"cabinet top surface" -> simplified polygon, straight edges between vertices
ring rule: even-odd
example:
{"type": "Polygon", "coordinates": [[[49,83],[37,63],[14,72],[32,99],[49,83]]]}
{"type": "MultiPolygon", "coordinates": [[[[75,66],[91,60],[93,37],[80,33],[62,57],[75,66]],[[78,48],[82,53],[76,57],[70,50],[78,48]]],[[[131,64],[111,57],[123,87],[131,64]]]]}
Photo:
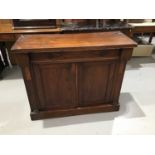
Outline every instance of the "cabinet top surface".
{"type": "Polygon", "coordinates": [[[13,46],[12,51],[21,53],[24,52],[28,53],[35,52],[43,52],[52,51],[56,52],[61,51],[78,50],[78,49],[82,50],[99,49],[120,48],[131,48],[136,46],[137,44],[131,39],[122,33],[118,31],[115,31],[111,32],[105,32],[89,33],[69,34],[47,34],[27,35],[23,35],[19,37],[19,38],[13,46]]]}

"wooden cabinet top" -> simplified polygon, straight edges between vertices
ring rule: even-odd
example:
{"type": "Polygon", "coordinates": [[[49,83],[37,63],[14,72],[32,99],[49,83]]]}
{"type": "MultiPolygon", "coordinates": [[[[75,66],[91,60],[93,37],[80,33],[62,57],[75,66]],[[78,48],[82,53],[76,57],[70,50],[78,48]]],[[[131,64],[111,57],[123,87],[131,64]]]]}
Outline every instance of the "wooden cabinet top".
{"type": "Polygon", "coordinates": [[[119,48],[131,48],[136,46],[137,44],[132,40],[128,37],[122,33],[118,31],[115,31],[111,32],[104,32],[90,33],[70,34],[47,34],[27,35],[21,35],[12,48],[13,51],[18,53],[26,52],[24,53],[35,52],[45,52],[50,51],[50,52],[54,51],[55,52],[70,51],[85,50],[83,51],[94,50],[106,49],[119,48]]]}

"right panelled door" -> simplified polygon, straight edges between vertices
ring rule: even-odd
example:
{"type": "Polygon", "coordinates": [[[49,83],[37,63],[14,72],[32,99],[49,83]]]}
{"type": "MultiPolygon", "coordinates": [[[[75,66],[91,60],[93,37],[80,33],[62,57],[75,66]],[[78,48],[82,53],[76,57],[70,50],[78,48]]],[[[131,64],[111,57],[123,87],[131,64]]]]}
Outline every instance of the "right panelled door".
{"type": "Polygon", "coordinates": [[[116,61],[94,61],[92,62],[83,62],[78,65],[78,83],[79,83],[78,87],[79,105],[82,106],[92,106],[103,105],[109,103],[112,99],[112,91],[114,83],[114,78],[115,80],[114,74],[116,66],[116,61]]]}

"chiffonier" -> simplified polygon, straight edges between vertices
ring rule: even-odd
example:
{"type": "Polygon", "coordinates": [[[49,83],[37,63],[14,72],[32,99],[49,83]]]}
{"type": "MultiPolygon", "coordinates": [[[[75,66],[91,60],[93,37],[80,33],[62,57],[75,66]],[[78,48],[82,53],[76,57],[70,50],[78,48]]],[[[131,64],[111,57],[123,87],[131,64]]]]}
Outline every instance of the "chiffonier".
{"type": "Polygon", "coordinates": [[[115,31],[111,32],[82,33],[76,34],[47,34],[25,35],[20,36],[12,48],[12,53],[15,54],[16,60],[21,67],[31,109],[31,119],[33,120],[74,115],[91,113],[115,111],[119,110],[119,97],[126,64],[132,54],[133,47],[135,47],[136,43],[119,31],[115,31]]]}

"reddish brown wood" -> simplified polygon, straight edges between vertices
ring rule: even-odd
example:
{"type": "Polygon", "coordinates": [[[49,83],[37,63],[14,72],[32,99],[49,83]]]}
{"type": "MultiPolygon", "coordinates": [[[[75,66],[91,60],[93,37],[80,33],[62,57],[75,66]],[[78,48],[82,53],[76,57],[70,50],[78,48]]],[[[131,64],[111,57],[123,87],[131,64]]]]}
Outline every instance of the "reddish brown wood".
{"type": "MultiPolygon", "coordinates": [[[[79,82],[79,102],[80,106],[88,106],[101,105],[110,101],[110,98],[105,98],[109,95],[107,90],[109,86],[108,79],[110,78],[109,75],[111,68],[111,64],[115,63],[112,61],[105,62],[103,61],[99,62],[93,61],[95,62],[84,62],[79,65],[79,74],[78,78],[79,82]]],[[[112,69],[113,71],[113,68],[112,69]]]]}
{"type": "Polygon", "coordinates": [[[115,111],[119,109],[118,101],[126,63],[131,56],[133,47],[137,44],[120,32],[106,32],[104,33],[99,33],[55,35],[46,35],[26,36],[20,37],[12,49],[17,58],[17,62],[21,65],[31,108],[31,116],[32,120],[54,117],[66,116],[80,114],[91,113],[96,112],[115,111]]]}
{"type": "Polygon", "coordinates": [[[60,117],[76,115],[86,114],[95,113],[107,112],[118,111],[119,109],[119,105],[114,106],[112,102],[111,103],[103,105],[94,106],[82,107],[66,109],[53,110],[43,111],[32,111],[31,114],[31,119],[34,120],[45,119],[49,118],[60,117]]]}
{"type": "Polygon", "coordinates": [[[59,34],[47,35],[24,35],[20,37],[12,48],[13,51],[17,53],[17,52],[21,53],[26,52],[24,53],[35,52],[44,52],[51,51],[49,52],[55,51],[53,52],[67,51],[84,50],[82,51],[89,50],[96,50],[108,48],[121,48],[132,47],[136,45],[135,42],[122,33],[118,31],[114,32],[110,32],[92,33],[70,34],[59,34]]]}
{"type": "Polygon", "coordinates": [[[37,102],[38,104],[37,95],[35,90],[34,83],[35,79],[33,78],[32,77],[31,72],[31,68],[30,61],[28,55],[24,54],[16,54],[16,60],[21,67],[22,71],[23,77],[27,91],[27,94],[29,99],[31,110],[34,111],[38,110],[38,107],[37,102]]]}
{"type": "Polygon", "coordinates": [[[33,65],[33,68],[34,74],[33,78],[36,79],[35,83],[38,94],[37,93],[40,103],[40,110],[56,109],[73,108],[78,106],[75,103],[75,78],[74,74],[75,74],[74,64],[70,63],[64,63],[66,64],[60,63],[62,64],[47,64],[41,65],[43,64],[33,65]]]}
{"type": "Polygon", "coordinates": [[[15,38],[14,34],[0,34],[0,41],[4,41],[2,42],[7,41],[14,41],[15,39],[15,38]]]}
{"type": "MultiPolygon", "coordinates": [[[[15,59],[13,55],[10,52],[10,44],[13,44],[17,40],[20,35],[27,34],[44,34],[63,33],[68,33],[93,32],[99,32],[111,31],[111,30],[115,31],[117,30],[122,32],[128,36],[130,36],[131,38],[132,32],[131,34],[132,27],[128,25],[122,23],[122,24],[116,26],[116,24],[120,20],[106,20],[109,21],[115,21],[117,22],[114,24],[113,22],[111,24],[112,24],[110,27],[110,25],[106,28],[103,28],[101,23],[102,20],[90,19],[72,19],[73,23],[78,23],[79,27],[78,25],[77,31],[75,28],[71,28],[71,26],[70,24],[65,26],[63,21],[65,20],[61,19],[56,19],[56,27],[51,28],[49,27],[48,29],[48,25],[46,28],[37,27],[40,25],[40,20],[35,21],[31,20],[23,21],[24,22],[30,22],[34,23],[38,22],[36,27],[23,27],[19,29],[14,29],[13,22],[13,20],[5,19],[0,19],[0,41],[6,42],[5,43],[5,48],[7,48],[9,52],[10,63],[11,61],[12,65],[16,65],[15,59]],[[100,27],[102,27],[99,31],[95,25],[96,25],[96,21],[100,21],[100,27]],[[91,30],[88,29],[90,28],[87,28],[91,26],[95,27],[91,30]],[[64,30],[64,25],[66,28],[66,26],[69,28],[65,29],[64,30]],[[113,26],[113,24],[115,25],[115,26],[113,26]]],[[[41,23],[47,24],[46,21],[42,21],[41,19],[41,23]]],[[[22,21],[17,20],[20,21],[18,22],[22,24],[22,21]]],[[[8,62],[9,61],[5,61],[6,65],[8,62]]]]}

